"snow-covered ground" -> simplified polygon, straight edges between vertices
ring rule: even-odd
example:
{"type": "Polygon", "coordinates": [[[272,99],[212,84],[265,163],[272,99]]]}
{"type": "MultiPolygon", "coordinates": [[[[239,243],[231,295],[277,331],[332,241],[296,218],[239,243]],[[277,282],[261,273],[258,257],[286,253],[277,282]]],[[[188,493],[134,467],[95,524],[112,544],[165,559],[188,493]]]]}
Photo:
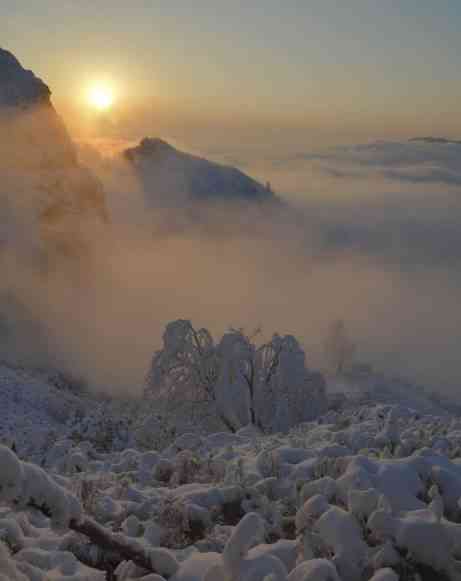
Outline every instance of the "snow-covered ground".
{"type": "Polygon", "coordinates": [[[61,438],[65,432],[65,425],[73,410],[81,410],[83,414],[86,405],[83,400],[66,391],[59,390],[38,373],[34,374],[23,369],[15,369],[2,365],[0,369],[0,437],[4,443],[9,443],[15,446],[25,457],[34,458],[54,440],[61,438]]]}
{"type": "Polygon", "coordinates": [[[232,433],[212,421],[210,411],[192,416],[179,408],[167,420],[153,403],[107,401],[68,390],[47,375],[0,366],[0,506],[0,580],[40,581],[57,580],[90,581],[102,579],[159,581],[163,578],[178,581],[341,581],[413,579],[461,579],[461,421],[415,390],[415,397],[389,385],[381,403],[372,386],[383,390],[384,377],[367,380],[367,389],[347,382],[347,399],[333,401],[335,409],[312,422],[300,424],[286,434],[263,434],[251,426],[232,433]]]}

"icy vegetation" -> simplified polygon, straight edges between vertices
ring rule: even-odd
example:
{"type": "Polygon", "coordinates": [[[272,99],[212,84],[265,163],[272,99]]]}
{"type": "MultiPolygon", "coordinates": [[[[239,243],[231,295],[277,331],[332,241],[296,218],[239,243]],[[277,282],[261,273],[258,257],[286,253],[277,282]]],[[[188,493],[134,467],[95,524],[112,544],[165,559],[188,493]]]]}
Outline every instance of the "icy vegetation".
{"type": "Polygon", "coordinates": [[[316,417],[326,410],[325,382],[321,374],[309,371],[306,367],[305,354],[295,337],[274,335],[270,341],[259,346],[241,330],[230,329],[217,344],[207,329],[195,329],[190,321],[178,320],[168,324],[163,336],[163,348],[154,355],[147,380],[146,395],[154,397],[162,396],[174,399],[190,397],[194,401],[213,401],[220,418],[233,431],[251,424],[263,430],[286,432],[293,426],[316,417]]]}
{"type": "MultiPolygon", "coordinates": [[[[70,580],[163,581],[373,581],[461,579],[461,420],[414,389],[393,402],[378,403],[384,379],[363,368],[330,380],[317,393],[305,382],[304,400],[313,399],[314,417],[279,426],[276,412],[271,425],[258,420],[271,414],[252,413],[243,386],[252,361],[256,387],[270,366],[267,351],[279,353],[271,384],[275,394],[282,385],[297,392],[299,379],[309,377],[302,351],[293,338],[276,337],[260,348],[240,331],[229,331],[216,346],[209,333],[195,330],[188,321],[176,321],[166,328],[163,349],[154,355],[147,390],[152,399],[117,401],[93,396],[59,376],[0,366],[1,427],[0,468],[0,580],[27,581],[70,580]],[[229,396],[224,407],[211,397],[202,397],[206,390],[223,389],[229,396]],[[178,390],[193,395],[178,403],[178,390]],[[320,392],[324,407],[315,407],[320,392]],[[284,375],[285,366],[298,375],[284,375]],[[224,423],[215,415],[227,413],[224,423]],[[345,388],[342,398],[337,395],[340,386],[345,388]]],[[[270,409],[278,407],[267,393],[262,398],[270,409]]],[[[390,398],[392,383],[391,379],[385,400],[390,398]]]]}

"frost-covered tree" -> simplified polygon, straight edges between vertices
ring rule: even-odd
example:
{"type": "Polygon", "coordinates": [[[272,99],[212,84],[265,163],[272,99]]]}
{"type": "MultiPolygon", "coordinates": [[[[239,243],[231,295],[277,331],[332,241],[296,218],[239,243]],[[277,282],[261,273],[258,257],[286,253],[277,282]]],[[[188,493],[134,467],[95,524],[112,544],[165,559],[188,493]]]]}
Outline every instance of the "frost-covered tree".
{"type": "Polygon", "coordinates": [[[212,399],[214,386],[218,375],[218,365],[216,349],[211,334],[205,329],[195,330],[190,321],[180,319],[167,324],[163,336],[163,348],[154,353],[146,383],[145,395],[166,396],[172,398],[178,396],[182,398],[187,397],[194,399],[212,399]]]}
{"type": "Polygon", "coordinates": [[[250,339],[240,330],[232,330],[223,336],[217,347],[217,352],[219,363],[219,373],[214,388],[214,397],[221,414],[234,429],[256,422],[254,407],[254,392],[256,380],[255,357],[255,348],[250,339]]]}
{"type": "Polygon", "coordinates": [[[264,430],[287,431],[296,424],[312,419],[324,410],[326,403],[322,375],[310,373],[306,367],[304,350],[292,335],[282,336],[275,334],[270,341],[259,346],[253,342],[258,332],[249,337],[242,329],[230,329],[217,344],[206,329],[195,330],[189,321],[179,320],[167,325],[163,338],[164,348],[154,354],[148,375],[145,393],[147,397],[166,397],[214,401],[221,417],[228,427],[235,430],[248,424],[254,424],[264,430]]]}
{"type": "Polygon", "coordinates": [[[338,375],[342,374],[352,363],[356,348],[348,333],[345,323],[341,320],[336,320],[331,325],[328,331],[324,346],[325,358],[329,368],[333,372],[338,375]]]}

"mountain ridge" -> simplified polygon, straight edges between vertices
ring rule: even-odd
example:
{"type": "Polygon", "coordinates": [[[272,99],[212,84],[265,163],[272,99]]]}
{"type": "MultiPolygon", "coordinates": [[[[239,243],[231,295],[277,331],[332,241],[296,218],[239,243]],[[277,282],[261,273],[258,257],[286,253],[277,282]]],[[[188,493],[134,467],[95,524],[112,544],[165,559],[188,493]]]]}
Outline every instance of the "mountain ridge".
{"type": "Polygon", "coordinates": [[[30,70],[23,68],[17,58],[10,52],[0,47],[0,78],[2,81],[0,85],[0,106],[11,106],[15,107],[20,106],[35,105],[41,103],[48,103],[51,95],[51,91],[47,85],[30,70]]]}
{"type": "Polygon", "coordinates": [[[140,177],[147,194],[155,190],[156,194],[166,197],[176,197],[194,200],[231,200],[261,203],[278,199],[272,191],[269,184],[265,186],[235,167],[218,163],[177,149],[159,137],[145,137],[140,141],[139,145],[125,150],[122,155],[134,168],[140,177]]]}

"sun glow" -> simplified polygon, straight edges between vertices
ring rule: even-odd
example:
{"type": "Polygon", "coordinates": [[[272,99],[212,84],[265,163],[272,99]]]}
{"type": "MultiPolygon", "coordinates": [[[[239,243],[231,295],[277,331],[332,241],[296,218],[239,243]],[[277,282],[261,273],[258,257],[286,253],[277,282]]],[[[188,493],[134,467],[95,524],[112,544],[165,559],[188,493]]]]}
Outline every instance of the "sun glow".
{"type": "Polygon", "coordinates": [[[111,108],[114,102],[114,95],[113,90],[110,86],[102,84],[97,84],[90,87],[87,94],[87,101],[90,106],[100,111],[105,111],[111,108]]]}

